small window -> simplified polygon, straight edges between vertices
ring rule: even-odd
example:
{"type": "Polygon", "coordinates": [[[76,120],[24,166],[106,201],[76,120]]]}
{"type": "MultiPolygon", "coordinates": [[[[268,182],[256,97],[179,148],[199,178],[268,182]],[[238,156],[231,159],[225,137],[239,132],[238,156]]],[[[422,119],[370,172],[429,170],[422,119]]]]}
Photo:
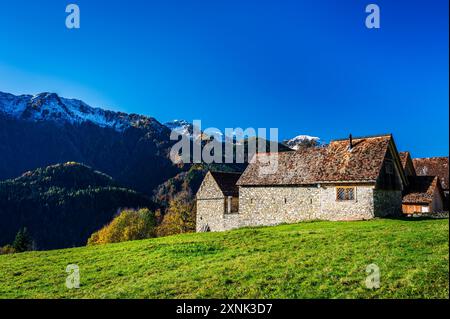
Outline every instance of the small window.
{"type": "Polygon", "coordinates": [[[284,203],[287,204],[287,198],[284,198],[284,203]]]}
{"type": "Polygon", "coordinates": [[[338,201],[342,201],[355,200],[355,188],[353,187],[340,187],[336,188],[336,198],[338,201]]]}

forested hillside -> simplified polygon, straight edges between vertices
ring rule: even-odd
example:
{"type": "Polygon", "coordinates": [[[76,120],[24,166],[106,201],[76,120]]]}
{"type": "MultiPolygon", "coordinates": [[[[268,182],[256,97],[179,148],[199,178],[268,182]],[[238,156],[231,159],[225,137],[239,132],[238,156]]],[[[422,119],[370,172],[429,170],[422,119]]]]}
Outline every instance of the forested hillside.
{"type": "Polygon", "coordinates": [[[109,176],[77,163],[66,163],[38,169],[28,172],[17,178],[0,182],[0,246],[11,243],[19,229],[26,227],[30,233],[36,249],[50,249],[85,245],[90,235],[110,221],[120,208],[131,208],[148,207],[154,210],[154,206],[150,198],[135,191],[122,187],[109,176]]]}

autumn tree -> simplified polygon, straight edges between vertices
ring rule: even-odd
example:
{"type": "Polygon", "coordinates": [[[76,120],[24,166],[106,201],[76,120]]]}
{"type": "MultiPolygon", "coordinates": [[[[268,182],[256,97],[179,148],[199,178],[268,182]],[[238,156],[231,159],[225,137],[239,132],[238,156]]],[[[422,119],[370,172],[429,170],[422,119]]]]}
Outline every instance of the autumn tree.
{"type": "Polygon", "coordinates": [[[174,199],[170,201],[166,214],[165,214],[161,223],[157,228],[157,236],[167,236],[175,234],[186,233],[195,231],[195,223],[196,219],[195,214],[194,204],[189,198],[189,194],[181,194],[174,199]]]}
{"type": "Polygon", "coordinates": [[[113,243],[150,238],[155,236],[155,227],[156,225],[155,214],[146,208],[145,209],[135,210],[128,209],[124,210],[107,225],[98,231],[92,234],[88,241],[88,246],[93,245],[98,245],[102,244],[113,243]]]}
{"type": "Polygon", "coordinates": [[[7,246],[0,247],[0,255],[8,254],[12,254],[16,252],[13,246],[11,245],[5,245],[7,246]]]}

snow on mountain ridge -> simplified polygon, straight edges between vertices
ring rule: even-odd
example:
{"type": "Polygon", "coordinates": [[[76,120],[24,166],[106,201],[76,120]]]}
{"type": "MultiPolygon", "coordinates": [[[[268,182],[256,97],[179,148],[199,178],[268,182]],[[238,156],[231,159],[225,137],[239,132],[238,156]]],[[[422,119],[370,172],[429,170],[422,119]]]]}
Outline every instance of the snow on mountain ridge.
{"type": "Polygon", "coordinates": [[[34,95],[24,95],[16,96],[12,94],[0,92],[0,112],[14,118],[32,121],[53,121],[59,123],[69,123],[73,124],[87,122],[91,122],[101,127],[110,127],[117,131],[122,131],[127,128],[133,126],[139,126],[149,124],[160,131],[164,126],[152,118],[140,115],[117,112],[92,107],[80,100],[74,99],[63,98],[54,93],[47,92],[34,95]]]}
{"type": "Polygon", "coordinates": [[[284,142],[284,144],[291,148],[295,150],[298,150],[300,146],[305,144],[308,143],[319,143],[320,139],[319,137],[315,137],[307,135],[299,135],[295,137],[284,142]]]}
{"type": "Polygon", "coordinates": [[[193,124],[188,122],[189,121],[181,120],[175,120],[168,122],[164,123],[165,126],[173,131],[174,131],[182,135],[189,135],[193,133],[193,124]]]}

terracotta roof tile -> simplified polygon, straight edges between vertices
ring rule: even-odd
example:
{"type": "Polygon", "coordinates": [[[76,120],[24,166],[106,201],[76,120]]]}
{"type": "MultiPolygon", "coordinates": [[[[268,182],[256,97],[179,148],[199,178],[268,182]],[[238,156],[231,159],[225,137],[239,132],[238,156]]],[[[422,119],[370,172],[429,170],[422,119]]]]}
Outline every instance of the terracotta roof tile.
{"type": "Polygon", "coordinates": [[[407,152],[399,152],[399,155],[402,166],[405,170],[406,167],[406,163],[407,164],[408,157],[410,157],[410,153],[406,151],[407,152]]]}
{"type": "Polygon", "coordinates": [[[442,189],[447,190],[449,189],[449,157],[434,157],[432,158],[417,158],[413,159],[413,162],[417,175],[426,176],[438,176],[440,180],[442,189]]]}
{"type": "Polygon", "coordinates": [[[353,138],[353,148],[349,150],[349,140],[340,140],[332,141],[328,146],[324,147],[300,149],[299,151],[291,152],[278,153],[278,171],[274,174],[260,174],[260,168],[264,166],[264,157],[267,159],[268,154],[258,154],[256,160],[247,167],[238,182],[238,185],[297,185],[312,184],[330,182],[375,182],[380,172],[387,149],[392,137],[389,135],[381,136],[358,138],[353,138]]]}
{"type": "Polygon", "coordinates": [[[435,176],[409,176],[409,185],[407,193],[403,197],[403,203],[409,203],[413,204],[418,203],[428,203],[432,202],[434,193],[437,189],[437,183],[439,182],[439,178],[435,176]]]}

